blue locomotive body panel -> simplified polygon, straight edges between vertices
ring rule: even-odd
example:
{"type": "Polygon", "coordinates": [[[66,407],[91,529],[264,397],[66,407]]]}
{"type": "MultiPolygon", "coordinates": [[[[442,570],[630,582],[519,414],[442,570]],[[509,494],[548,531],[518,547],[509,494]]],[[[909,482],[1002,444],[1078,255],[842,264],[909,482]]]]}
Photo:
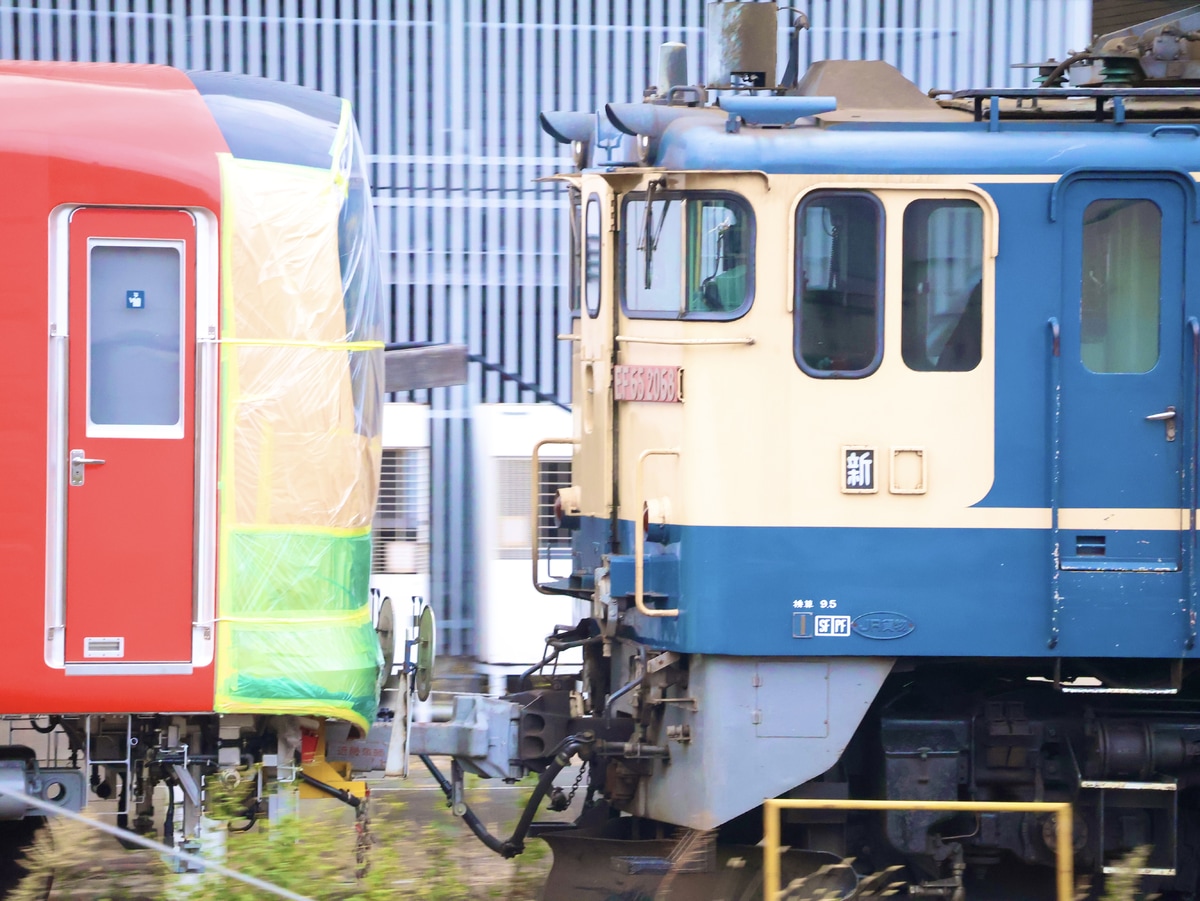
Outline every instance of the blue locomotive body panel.
{"type": "MultiPolygon", "coordinates": [[[[1071,572],[1058,574],[1060,643],[1050,650],[1055,588],[1051,538],[1046,530],[1012,529],[783,528],[682,527],[680,541],[668,553],[647,557],[646,590],[651,600],[682,610],[678,618],[652,619],[630,614],[640,637],[650,645],[679,652],[755,656],[875,656],[886,655],[1004,657],[1178,657],[1183,655],[1188,623],[1181,599],[1187,591],[1185,573],[1071,572]],[[908,624],[886,630],[870,629],[873,614],[891,613],[908,624]]],[[[633,594],[633,558],[610,557],[613,596],[633,594]]]]}

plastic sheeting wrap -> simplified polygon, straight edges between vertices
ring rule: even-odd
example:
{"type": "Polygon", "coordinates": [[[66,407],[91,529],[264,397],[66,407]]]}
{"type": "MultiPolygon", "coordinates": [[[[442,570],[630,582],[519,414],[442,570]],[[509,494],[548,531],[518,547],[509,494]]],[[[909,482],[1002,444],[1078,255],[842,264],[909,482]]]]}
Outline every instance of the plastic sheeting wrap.
{"type": "Polygon", "coordinates": [[[226,713],[299,713],[345,719],[366,731],[375,716],[382,661],[369,607],[370,531],[376,499],[381,451],[379,410],[383,372],[378,265],[360,147],[347,109],[335,139],[330,170],[222,157],[223,237],[220,540],[215,710],[226,713]]]}

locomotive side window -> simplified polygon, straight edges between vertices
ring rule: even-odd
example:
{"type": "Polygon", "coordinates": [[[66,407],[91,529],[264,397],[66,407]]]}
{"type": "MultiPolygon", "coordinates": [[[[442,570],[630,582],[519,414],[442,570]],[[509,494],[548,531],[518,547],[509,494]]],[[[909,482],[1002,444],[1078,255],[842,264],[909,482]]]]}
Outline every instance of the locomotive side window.
{"type": "Polygon", "coordinates": [[[569,246],[568,287],[569,307],[572,317],[579,317],[581,310],[582,228],[582,203],[580,190],[573,186],[569,186],[569,246]]]}
{"type": "Polygon", "coordinates": [[[628,316],[642,318],[731,319],[743,314],[751,302],[753,291],[753,219],[748,205],[736,196],[704,192],[657,192],[648,197],[645,193],[630,196],[624,203],[622,251],[623,307],[628,316]]]}
{"type": "Polygon", "coordinates": [[[132,426],[140,437],[182,437],[183,377],[183,248],[180,242],[127,242],[114,239],[92,239],[89,246],[88,345],[88,435],[129,435],[132,426]]]}
{"type": "Polygon", "coordinates": [[[1104,199],[1091,202],[1084,213],[1081,300],[1080,355],[1085,367],[1095,373],[1145,373],[1153,369],[1159,360],[1160,278],[1162,212],[1153,201],[1134,199],[1104,199]]]}
{"type": "Polygon", "coordinates": [[[585,290],[587,311],[590,317],[594,318],[598,315],[600,306],[600,282],[602,245],[601,204],[598,195],[591,195],[588,200],[586,210],[586,230],[583,254],[585,277],[585,290]]]}
{"type": "Polygon", "coordinates": [[[870,194],[845,192],[818,192],[805,199],[797,211],[798,254],[795,355],[802,370],[819,377],[862,377],[878,367],[882,348],[882,243],[883,211],[878,201],[870,194]]]}
{"type": "Polygon", "coordinates": [[[983,217],[981,207],[969,200],[917,200],[906,206],[904,217],[903,245],[902,356],[908,368],[919,371],[970,371],[980,363],[982,347],[982,310],[983,217]]]}

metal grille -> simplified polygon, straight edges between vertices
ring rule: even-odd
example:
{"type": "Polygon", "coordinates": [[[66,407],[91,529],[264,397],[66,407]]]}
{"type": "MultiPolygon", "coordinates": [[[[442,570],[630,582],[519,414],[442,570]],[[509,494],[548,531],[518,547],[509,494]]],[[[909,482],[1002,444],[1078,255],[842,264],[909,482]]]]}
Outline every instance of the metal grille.
{"type": "MultiPolygon", "coordinates": [[[[530,531],[530,458],[498,458],[497,503],[498,555],[500,559],[528,559],[531,552],[529,545],[530,531]]],[[[569,460],[543,460],[539,461],[538,544],[541,558],[550,557],[556,559],[570,555],[570,531],[555,526],[554,507],[558,488],[570,485],[571,465],[569,460]]]]}
{"type": "Polygon", "coordinates": [[[429,568],[429,452],[427,448],[384,448],[382,461],[380,493],[373,524],[372,573],[427,573],[429,568]]]}
{"type": "MultiPolygon", "coordinates": [[[[565,153],[535,125],[539,109],[595,110],[608,101],[635,101],[656,78],[657,46],[666,40],[687,42],[690,73],[696,78],[705,55],[702,0],[247,0],[1,0],[0,57],[166,63],[187,69],[211,69],[258,74],[337,93],[353,101],[369,162],[389,289],[390,339],[397,341],[454,341],[566,402],[569,396],[570,348],[554,336],[569,330],[567,201],[555,188],[532,180],[565,167],[565,153]]],[[[803,5],[814,27],[802,37],[801,65],[822,58],[881,58],[893,63],[923,89],[1028,85],[1032,70],[1008,67],[1083,48],[1090,38],[1090,0],[814,0],[803,5]]],[[[475,648],[469,481],[469,408],[473,403],[531,401],[519,386],[472,366],[468,386],[414,393],[433,407],[432,578],[441,647],[449,655],[470,654],[475,648]]],[[[786,38],[781,32],[779,59],[786,60],[786,38]]]]}
{"type": "Polygon", "coordinates": [[[570,555],[571,534],[569,530],[557,527],[554,512],[558,489],[571,485],[571,460],[540,460],[538,527],[539,531],[539,547],[542,557],[562,558],[570,555]]]}

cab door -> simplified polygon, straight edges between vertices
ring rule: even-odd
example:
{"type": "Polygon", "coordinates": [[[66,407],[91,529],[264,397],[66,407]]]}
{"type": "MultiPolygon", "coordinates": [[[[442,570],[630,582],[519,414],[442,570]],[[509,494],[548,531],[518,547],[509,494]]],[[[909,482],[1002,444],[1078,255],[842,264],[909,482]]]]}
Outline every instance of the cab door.
{"type": "Polygon", "coordinates": [[[1183,353],[1186,199],[1180,186],[1169,180],[1109,179],[1076,181],[1065,188],[1065,250],[1061,362],[1062,382],[1060,520],[1060,568],[1064,570],[1164,573],[1178,571],[1182,563],[1181,509],[1184,505],[1183,353]]]}
{"type": "Polygon", "coordinates": [[[65,490],[65,663],[183,662],[191,659],[194,586],[195,436],[194,393],[195,384],[196,222],[190,213],[172,210],[79,209],[72,214],[68,227],[69,289],[68,391],[66,401],[65,490]]]}
{"type": "Polygon", "coordinates": [[[581,308],[578,326],[578,367],[575,384],[575,434],[582,441],[575,449],[572,472],[574,482],[582,488],[583,514],[590,520],[588,541],[602,547],[617,539],[611,532],[611,513],[614,504],[613,489],[614,480],[612,371],[616,301],[613,295],[613,193],[609,184],[599,176],[585,176],[582,181],[582,199],[581,308]],[[593,440],[598,434],[603,440],[593,440]]]}

